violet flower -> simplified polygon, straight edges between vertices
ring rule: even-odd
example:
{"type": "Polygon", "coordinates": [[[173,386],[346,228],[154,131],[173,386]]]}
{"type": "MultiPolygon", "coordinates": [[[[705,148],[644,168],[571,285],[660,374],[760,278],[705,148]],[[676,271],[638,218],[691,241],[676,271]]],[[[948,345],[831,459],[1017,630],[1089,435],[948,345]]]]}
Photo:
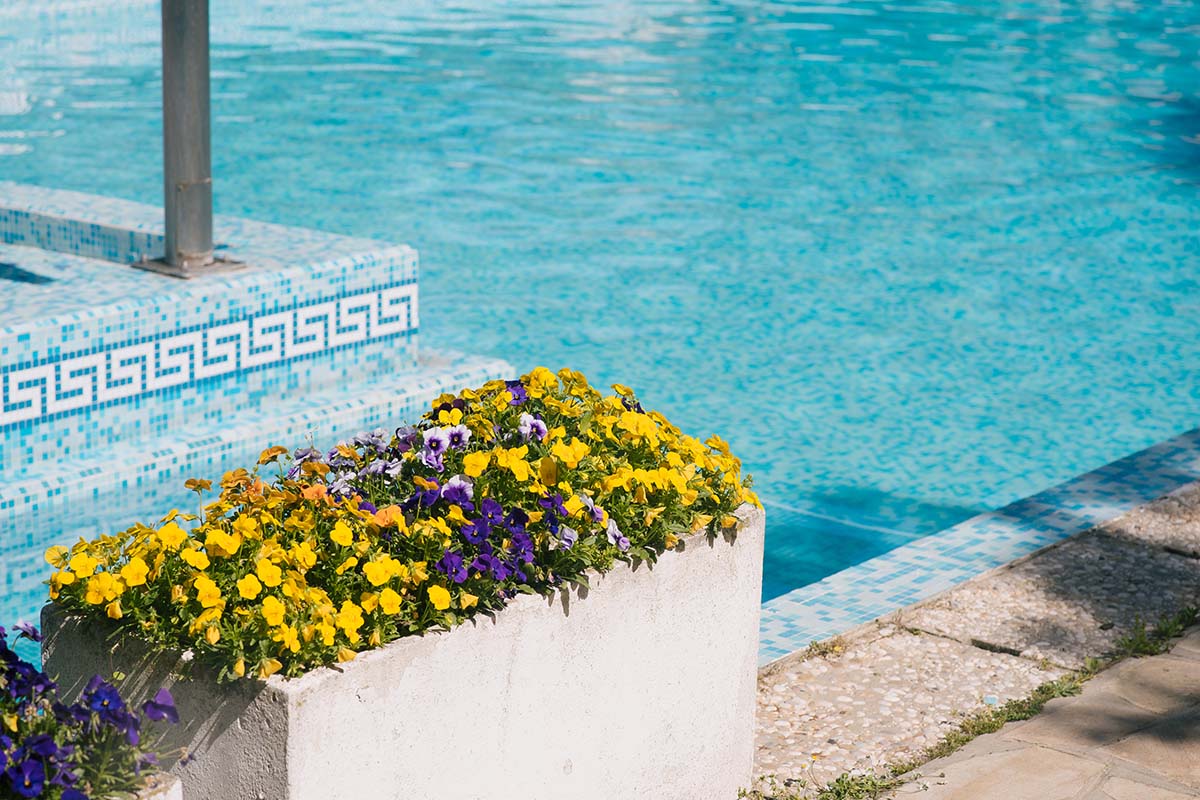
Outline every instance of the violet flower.
{"type": "Polygon", "coordinates": [[[603,521],[605,512],[601,508],[597,506],[592,498],[584,494],[579,494],[577,497],[589,511],[593,521],[598,523],[603,521]]]}
{"type": "Polygon", "coordinates": [[[422,463],[439,472],[444,469],[443,456],[449,444],[449,438],[445,430],[441,428],[433,428],[423,432],[424,446],[421,456],[422,463]]]}
{"type": "Polygon", "coordinates": [[[154,697],[143,705],[143,711],[148,718],[154,721],[161,721],[166,720],[173,724],[178,724],[179,718],[172,695],[166,688],[160,688],[154,697]]]}
{"type": "Polygon", "coordinates": [[[471,506],[473,498],[473,483],[470,478],[463,475],[455,475],[448,480],[441,491],[441,497],[448,502],[464,507],[471,506]]]}
{"type": "Polygon", "coordinates": [[[520,380],[510,380],[506,382],[506,389],[512,395],[511,406],[519,406],[526,402],[528,398],[527,392],[520,380]]]}
{"type": "Polygon", "coordinates": [[[609,542],[615,545],[623,552],[627,551],[630,546],[630,541],[620,530],[615,521],[610,517],[606,531],[609,542]]]}
{"type": "Polygon", "coordinates": [[[397,428],[395,432],[396,440],[394,446],[397,453],[402,453],[410,451],[416,447],[420,438],[420,432],[414,426],[403,426],[397,428]]]}
{"type": "Polygon", "coordinates": [[[518,428],[518,432],[523,436],[526,441],[535,438],[539,441],[543,440],[547,434],[547,428],[544,421],[528,413],[522,413],[519,419],[518,428]]]}
{"type": "Polygon", "coordinates": [[[466,446],[471,437],[471,432],[465,425],[460,424],[449,428],[447,434],[450,448],[455,449],[461,449],[466,446]]]}
{"type": "Polygon", "coordinates": [[[376,429],[373,431],[367,432],[363,432],[354,437],[353,444],[359,447],[368,447],[374,450],[377,454],[381,454],[387,451],[389,444],[386,434],[382,429],[376,429]]]}
{"type": "Polygon", "coordinates": [[[468,577],[468,572],[463,563],[463,559],[460,553],[449,550],[445,550],[442,558],[435,565],[435,569],[449,577],[454,583],[459,584],[463,583],[468,577]]]}
{"type": "Polygon", "coordinates": [[[571,549],[578,539],[578,532],[569,526],[564,525],[559,528],[558,535],[558,539],[562,544],[565,549],[571,549]]]}

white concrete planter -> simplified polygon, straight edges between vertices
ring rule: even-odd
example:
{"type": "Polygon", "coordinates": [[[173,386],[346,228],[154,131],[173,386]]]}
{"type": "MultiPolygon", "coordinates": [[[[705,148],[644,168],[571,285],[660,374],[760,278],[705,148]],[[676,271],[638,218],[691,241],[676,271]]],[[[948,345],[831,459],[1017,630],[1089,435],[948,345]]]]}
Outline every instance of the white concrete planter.
{"type": "Polygon", "coordinates": [[[666,553],[656,564],[591,576],[591,591],[562,590],[549,597],[522,596],[498,613],[446,632],[399,640],[333,669],[318,669],[299,678],[219,685],[202,669],[181,680],[179,653],[154,652],[130,637],[111,645],[102,626],[65,617],[52,605],[43,610],[45,667],[69,696],[97,671],[120,669],[128,675],[121,689],[138,702],[164,684],[173,692],[182,720],[163,747],[186,746],[195,759],[171,769],[184,783],[183,800],[539,800],[635,800],[732,800],[751,780],[764,513],[744,506],[736,534],[688,537],[681,552],[666,553]]]}

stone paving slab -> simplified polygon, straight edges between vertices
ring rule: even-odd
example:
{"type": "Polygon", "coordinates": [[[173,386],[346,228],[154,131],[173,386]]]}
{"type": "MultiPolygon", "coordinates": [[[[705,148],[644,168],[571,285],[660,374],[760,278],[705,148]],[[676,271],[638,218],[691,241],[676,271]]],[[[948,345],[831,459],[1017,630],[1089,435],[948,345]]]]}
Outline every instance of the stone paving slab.
{"type": "Polygon", "coordinates": [[[827,782],[852,769],[883,768],[888,764],[916,757],[955,727],[963,715],[985,708],[984,698],[995,704],[1028,695],[1034,688],[1065,673],[1063,669],[1044,668],[1033,662],[1004,654],[989,652],[941,637],[912,634],[895,628],[881,627],[876,637],[858,641],[842,656],[810,658],[759,678],[756,774],[827,782]]]}
{"type": "Polygon", "coordinates": [[[1110,536],[1151,545],[1200,559],[1200,483],[1189,485],[1106,524],[1101,528],[1110,536]]]}
{"type": "Polygon", "coordinates": [[[961,586],[917,609],[895,615],[900,624],[962,641],[997,648],[1033,659],[1043,659],[1074,669],[1082,668],[1087,658],[1112,653],[1118,640],[1129,634],[1138,618],[1153,623],[1158,617],[1200,603],[1200,561],[1102,533],[1090,533],[985,577],[961,586]]]}
{"type": "Polygon", "coordinates": [[[1200,643],[1200,629],[1196,629],[1168,655],[1127,660],[1086,683],[1081,696],[1054,700],[1038,716],[977,739],[955,753],[922,766],[916,778],[895,791],[891,797],[930,800],[1170,800],[1200,797],[1200,659],[1195,651],[1200,643]]]}

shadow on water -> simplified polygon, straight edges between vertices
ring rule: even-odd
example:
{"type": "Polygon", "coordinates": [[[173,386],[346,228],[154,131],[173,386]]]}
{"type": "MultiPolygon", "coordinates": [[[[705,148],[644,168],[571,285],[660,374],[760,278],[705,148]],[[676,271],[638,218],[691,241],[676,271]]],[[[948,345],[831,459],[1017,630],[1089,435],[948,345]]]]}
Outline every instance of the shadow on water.
{"type": "Polygon", "coordinates": [[[764,565],[763,597],[765,601],[820,580],[831,574],[879,555],[921,537],[937,532],[985,511],[979,507],[939,504],[867,487],[845,485],[822,493],[804,496],[794,507],[766,499],[769,545],[764,565]]]}

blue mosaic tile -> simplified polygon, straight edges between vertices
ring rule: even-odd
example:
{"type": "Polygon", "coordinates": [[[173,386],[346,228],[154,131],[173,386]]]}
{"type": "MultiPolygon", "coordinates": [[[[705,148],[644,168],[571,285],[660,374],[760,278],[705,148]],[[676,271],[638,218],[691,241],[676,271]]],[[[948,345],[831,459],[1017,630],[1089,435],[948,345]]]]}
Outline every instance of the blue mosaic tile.
{"type": "Polygon", "coordinates": [[[983,514],[771,600],[763,605],[760,627],[759,665],[764,665],[825,639],[951,588],[975,576],[1109,520],[1200,477],[1200,428],[1156,445],[993,512],[983,514]]]}

